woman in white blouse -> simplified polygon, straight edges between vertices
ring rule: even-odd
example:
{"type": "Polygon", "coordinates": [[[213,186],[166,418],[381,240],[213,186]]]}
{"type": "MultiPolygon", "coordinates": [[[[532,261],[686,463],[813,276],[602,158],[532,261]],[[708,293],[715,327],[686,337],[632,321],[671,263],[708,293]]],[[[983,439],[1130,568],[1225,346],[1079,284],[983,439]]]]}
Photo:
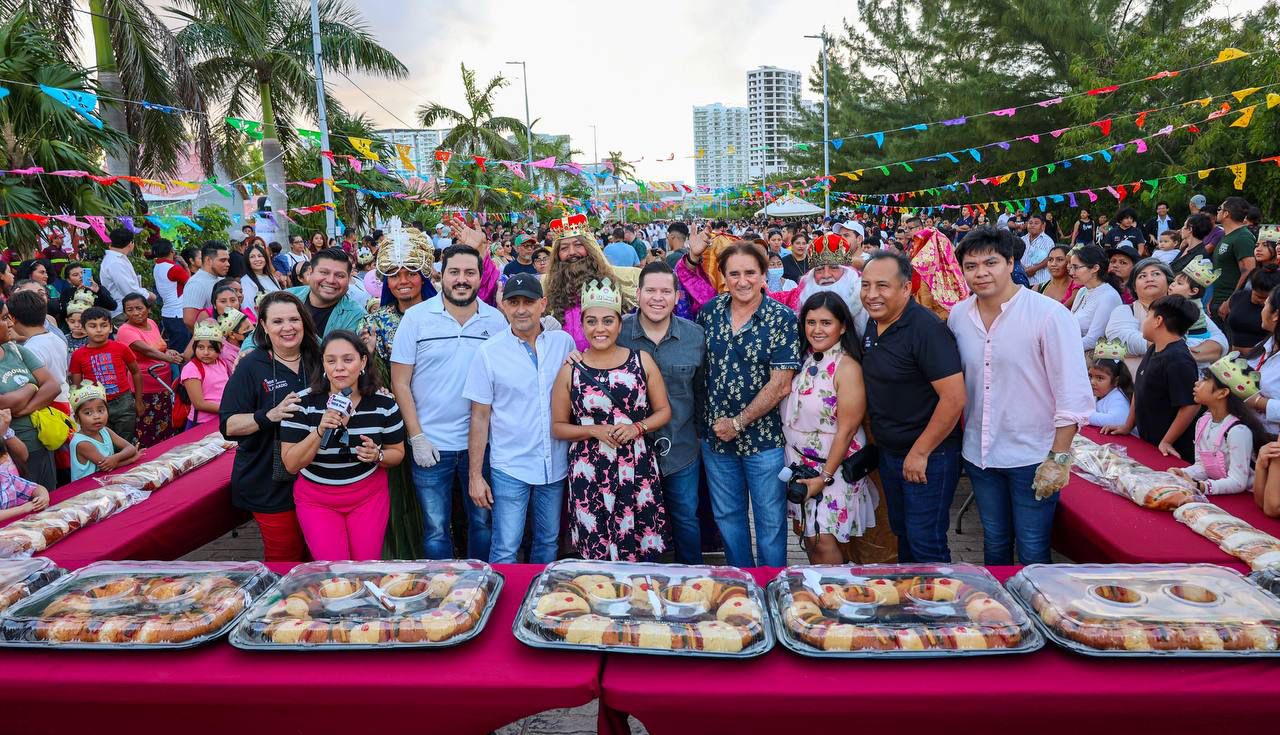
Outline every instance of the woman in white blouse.
{"type": "Polygon", "coordinates": [[[1107,272],[1108,262],[1104,251],[1096,246],[1085,246],[1073,252],[1068,269],[1073,278],[1081,287],[1077,293],[1071,308],[1080,326],[1084,351],[1092,350],[1097,341],[1104,336],[1108,321],[1115,308],[1121,305],[1120,288],[1115,276],[1107,272]]]}
{"type": "Polygon", "coordinates": [[[1261,374],[1260,391],[1245,403],[1259,413],[1268,432],[1274,434],[1280,433],[1280,399],[1280,367],[1280,341],[1277,337],[1277,325],[1280,320],[1280,289],[1274,289],[1268,297],[1262,309],[1261,317],[1263,330],[1272,334],[1256,349],[1247,358],[1250,365],[1261,374]]]}
{"type": "MultiPolygon", "coordinates": [[[[1113,309],[1105,328],[1105,338],[1123,341],[1128,351],[1124,361],[1132,374],[1136,374],[1139,364],[1151,345],[1141,334],[1141,324],[1151,303],[1167,295],[1174,275],[1170,267],[1154,257],[1141,260],[1134,268],[1128,290],[1136,296],[1133,304],[1122,304],[1113,309]]],[[[1206,367],[1224,354],[1227,348],[1227,340],[1220,328],[1210,320],[1205,319],[1205,325],[1198,330],[1195,326],[1186,338],[1187,344],[1199,367],[1206,367]]]]}

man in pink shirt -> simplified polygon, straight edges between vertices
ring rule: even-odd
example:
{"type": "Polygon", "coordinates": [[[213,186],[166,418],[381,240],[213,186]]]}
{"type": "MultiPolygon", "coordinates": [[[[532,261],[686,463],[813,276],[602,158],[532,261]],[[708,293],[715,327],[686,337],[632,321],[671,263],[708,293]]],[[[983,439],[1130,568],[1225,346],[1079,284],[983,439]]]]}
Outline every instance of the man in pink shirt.
{"type": "Polygon", "coordinates": [[[1070,312],[1056,301],[1013,282],[1015,237],[1007,231],[983,227],[972,230],[955,250],[972,295],[952,308],[947,324],[955,335],[963,366],[966,395],[962,457],[977,500],[984,532],[984,562],[988,565],[1012,565],[1015,542],[1020,564],[1050,563],[1050,535],[1060,489],[1069,478],[1072,439],[1094,408],[1079,328],[1070,312]]]}

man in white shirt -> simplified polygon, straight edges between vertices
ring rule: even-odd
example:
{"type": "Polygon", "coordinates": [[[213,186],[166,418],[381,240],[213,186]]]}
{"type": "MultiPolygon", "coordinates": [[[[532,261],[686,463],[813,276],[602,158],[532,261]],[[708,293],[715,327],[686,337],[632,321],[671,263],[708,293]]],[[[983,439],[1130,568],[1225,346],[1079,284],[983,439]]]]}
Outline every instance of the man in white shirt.
{"type": "Polygon", "coordinates": [[[462,396],[471,401],[469,440],[470,477],[468,485],[472,502],[493,512],[490,563],[514,563],[524,535],[527,513],[532,499],[533,517],[529,563],[550,563],[556,556],[567,466],[567,442],[551,438],[551,393],[559,370],[575,346],[573,338],[562,330],[545,331],[540,321],[547,304],[537,275],[523,273],[512,276],[504,286],[502,306],[510,320],[510,327],[478,347],[462,396]],[[482,458],[488,443],[492,484],[484,480],[482,458]]]}
{"type": "Polygon", "coordinates": [[[182,298],[183,320],[188,329],[194,330],[195,324],[212,304],[211,299],[213,289],[216,283],[227,275],[230,267],[229,249],[226,244],[216,241],[207,241],[201,249],[201,269],[192,276],[185,285],[182,298]]]}
{"type": "Polygon", "coordinates": [[[130,293],[139,293],[145,295],[152,303],[155,299],[155,294],[143,287],[137,273],[128,257],[135,248],[133,233],[124,228],[117,228],[109,234],[110,241],[108,250],[104,253],[99,276],[99,282],[115,300],[116,305],[112,312],[113,317],[120,315],[123,310],[123,298],[130,293]]]}
{"type": "Polygon", "coordinates": [[[1047,267],[1047,258],[1050,250],[1055,243],[1051,236],[1045,233],[1045,223],[1043,215],[1038,213],[1032,213],[1027,220],[1027,233],[1020,237],[1026,246],[1021,262],[1032,287],[1038,286],[1049,281],[1051,277],[1047,267]]]}
{"type": "Polygon", "coordinates": [[[452,490],[455,479],[462,485],[468,525],[468,557],[481,560],[490,557],[491,512],[474,504],[468,491],[469,468],[468,437],[472,403],[462,394],[477,349],[488,339],[509,329],[502,313],[477,298],[481,275],[481,254],[470,242],[484,243],[484,234],[459,223],[463,245],[448,247],[441,256],[441,293],[407,310],[396,333],[391,355],[391,384],[403,414],[413,460],[412,476],[424,515],[424,555],[429,559],[456,558],[450,527],[452,490]]]}
{"type": "Polygon", "coordinates": [[[984,532],[984,558],[986,565],[1012,565],[1015,542],[1020,564],[1050,563],[1050,534],[1059,492],[1070,476],[1072,439],[1096,407],[1082,354],[1080,331],[1071,314],[1056,301],[1012,282],[1015,242],[1012,233],[981,228],[970,232],[955,251],[973,295],[953,307],[948,322],[960,350],[966,395],[962,457],[976,497],[984,532]]]}

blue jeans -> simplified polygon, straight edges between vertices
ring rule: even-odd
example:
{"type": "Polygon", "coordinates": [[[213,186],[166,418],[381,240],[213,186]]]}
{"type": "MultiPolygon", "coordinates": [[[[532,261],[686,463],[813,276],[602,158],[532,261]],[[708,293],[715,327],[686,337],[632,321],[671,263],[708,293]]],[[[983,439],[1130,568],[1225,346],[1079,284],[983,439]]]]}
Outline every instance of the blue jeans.
{"type": "Polygon", "coordinates": [[[926,484],[909,482],[902,476],[906,455],[896,455],[881,448],[879,466],[891,529],[899,539],[899,563],[950,563],[951,559],[947,538],[950,510],[959,478],[960,462],[959,446],[937,448],[929,457],[926,466],[926,484]]]}
{"type": "Polygon", "coordinates": [[[694,460],[688,467],[663,478],[663,492],[666,511],[672,526],[675,557],[676,562],[683,564],[702,564],[703,560],[701,536],[698,516],[699,484],[701,476],[701,460],[695,456],[694,460]]]}
{"type": "Polygon", "coordinates": [[[992,468],[982,469],[965,460],[964,465],[971,482],[980,514],[984,535],[984,564],[989,565],[1013,565],[1015,540],[1019,564],[1050,563],[1050,539],[1059,493],[1043,500],[1036,500],[1032,484],[1038,464],[1012,468],[992,468]]]}
{"type": "Polygon", "coordinates": [[[538,485],[526,483],[496,468],[491,468],[491,488],[493,499],[492,522],[492,542],[489,559],[490,563],[515,563],[523,539],[531,494],[533,513],[532,536],[528,562],[544,564],[554,561],[557,555],[562,505],[564,501],[564,480],[538,485]]]}
{"type": "Polygon", "coordinates": [[[756,550],[761,566],[786,566],[786,509],[784,484],[776,477],[786,462],[783,448],[768,449],[753,455],[722,454],[714,451],[707,442],[703,442],[702,460],[706,467],[713,514],[723,539],[728,565],[739,567],[755,567],[756,559],[752,556],[750,530],[747,516],[748,496],[755,521],[756,550]]]}
{"type": "MultiPolygon", "coordinates": [[[[459,480],[466,510],[468,534],[467,554],[469,558],[487,561],[489,556],[492,524],[490,512],[475,505],[468,494],[469,464],[469,451],[440,451],[440,461],[429,468],[421,467],[410,457],[414,486],[423,511],[424,524],[423,547],[426,559],[450,559],[455,557],[450,526],[451,522],[453,485],[455,477],[459,480]]],[[[484,475],[489,474],[487,453],[484,464],[484,475]]]]}

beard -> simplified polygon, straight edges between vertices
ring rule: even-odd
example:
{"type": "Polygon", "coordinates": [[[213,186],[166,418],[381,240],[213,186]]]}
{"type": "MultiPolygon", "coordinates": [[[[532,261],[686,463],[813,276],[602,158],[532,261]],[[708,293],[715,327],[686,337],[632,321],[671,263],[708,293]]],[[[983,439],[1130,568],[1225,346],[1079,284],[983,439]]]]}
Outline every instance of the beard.
{"type": "Polygon", "coordinates": [[[580,302],[582,287],[590,281],[607,277],[608,274],[599,272],[593,259],[589,257],[581,257],[575,260],[560,262],[558,270],[561,277],[560,285],[556,293],[548,294],[551,306],[557,319],[561,318],[565,310],[580,302]]]}
{"type": "Polygon", "coordinates": [[[446,289],[442,290],[442,297],[451,304],[458,307],[468,307],[475,301],[478,295],[478,289],[473,288],[467,297],[461,299],[455,298],[452,294],[454,289],[446,289]]]}

